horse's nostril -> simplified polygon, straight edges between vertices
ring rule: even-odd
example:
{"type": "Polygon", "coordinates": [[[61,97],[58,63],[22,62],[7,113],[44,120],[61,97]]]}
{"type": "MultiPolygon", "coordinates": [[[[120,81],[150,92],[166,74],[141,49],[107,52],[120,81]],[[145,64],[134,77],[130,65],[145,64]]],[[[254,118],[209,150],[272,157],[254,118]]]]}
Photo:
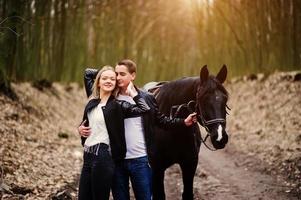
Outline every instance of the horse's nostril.
{"type": "Polygon", "coordinates": [[[217,149],[223,149],[224,148],[226,144],[222,143],[217,143],[217,144],[213,146],[217,149]]]}
{"type": "Polygon", "coordinates": [[[226,145],[228,141],[228,136],[227,134],[223,134],[222,137],[222,139],[220,140],[218,140],[218,134],[217,134],[213,136],[212,136],[211,140],[213,145],[216,149],[221,149],[225,148],[226,145]]]}

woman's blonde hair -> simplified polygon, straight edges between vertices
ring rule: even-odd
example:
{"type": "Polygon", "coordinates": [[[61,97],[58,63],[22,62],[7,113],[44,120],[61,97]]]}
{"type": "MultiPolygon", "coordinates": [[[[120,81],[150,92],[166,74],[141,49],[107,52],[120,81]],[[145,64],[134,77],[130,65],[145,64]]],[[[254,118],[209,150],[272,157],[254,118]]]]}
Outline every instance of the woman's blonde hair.
{"type": "MultiPolygon", "coordinates": [[[[95,79],[92,89],[92,94],[90,98],[100,98],[100,92],[99,81],[101,77],[101,75],[104,71],[108,71],[109,70],[115,72],[114,68],[108,65],[107,65],[103,67],[98,71],[98,72],[95,79]]],[[[116,96],[118,92],[118,88],[115,86],[114,90],[112,91],[112,95],[116,96]]]]}

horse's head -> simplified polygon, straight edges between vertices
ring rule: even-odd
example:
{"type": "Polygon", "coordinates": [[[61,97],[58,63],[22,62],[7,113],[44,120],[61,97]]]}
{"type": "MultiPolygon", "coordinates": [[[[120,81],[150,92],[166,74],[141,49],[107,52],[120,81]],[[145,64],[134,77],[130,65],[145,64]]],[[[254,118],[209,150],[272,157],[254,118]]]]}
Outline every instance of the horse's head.
{"type": "Polygon", "coordinates": [[[226,90],[222,85],[226,78],[227,74],[227,68],[224,64],[219,73],[215,77],[210,75],[206,65],[200,70],[200,81],[197,92],[196,100],[196,108],[198,115],[198,120],[201,125],[207,130],[213,145],[216,149],[220,149],[224,148],[228,141],[228,136],[225,129],[226,127],[227,102],[228,98],[228,94],[226,90]]]}

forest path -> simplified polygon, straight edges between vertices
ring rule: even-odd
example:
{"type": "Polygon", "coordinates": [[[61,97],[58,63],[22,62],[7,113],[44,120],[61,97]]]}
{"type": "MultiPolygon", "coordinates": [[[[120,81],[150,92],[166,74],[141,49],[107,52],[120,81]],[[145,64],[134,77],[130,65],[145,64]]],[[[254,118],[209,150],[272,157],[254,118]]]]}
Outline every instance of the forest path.
{"type": "MultiPolygon", "coordinates": [[[[199,162],[194,181],[194,198],[197,200],[219,200],[223,199],[232,200],[280,200],[289,199],[295,200],[299,199],[286,192],[288,189],[281,178],[272,176],[266,173],[266,165],[254,157],[242,154],[233,148],[211,152],[202,145],[199,156],[199,162]]],[[[166,170],[165,177],[165,190],[167,199],[177,200],[181,200],[182,184],[181,171],[177,164],[166,170]]]]}

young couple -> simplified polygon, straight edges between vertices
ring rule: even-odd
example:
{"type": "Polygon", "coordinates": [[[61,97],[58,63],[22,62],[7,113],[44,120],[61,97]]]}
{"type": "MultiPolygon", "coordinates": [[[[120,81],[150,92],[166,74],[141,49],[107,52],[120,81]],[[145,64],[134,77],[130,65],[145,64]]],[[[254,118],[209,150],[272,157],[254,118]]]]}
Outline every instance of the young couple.
{"type": "Polygon", "coordinates": [[[176,118],[172,119],[159,113],[157,104],[155,98],[151,95],[136,88],[132,83],[136,76],[136,64],[130,60],[122,60],[116,64],[115,71],[111,66],[106,66],[98,71],[95,69],[85,69],[85,88],[89,101],[85,108],[82,122],[78,129],[84,148],[84,161],[80,179],[79,190],[79,200],[104,200],[109,199],[111,188],[114,200],[129,200],[129,179],[131,182],[136,200],[150,200],[152,195],[152,173],[148,158],[151,156],[152,148],[152,138],[155,125],[165,128],[180,126],[189,126],[196,122],[195,112],[184,119],[176,118]]]}

